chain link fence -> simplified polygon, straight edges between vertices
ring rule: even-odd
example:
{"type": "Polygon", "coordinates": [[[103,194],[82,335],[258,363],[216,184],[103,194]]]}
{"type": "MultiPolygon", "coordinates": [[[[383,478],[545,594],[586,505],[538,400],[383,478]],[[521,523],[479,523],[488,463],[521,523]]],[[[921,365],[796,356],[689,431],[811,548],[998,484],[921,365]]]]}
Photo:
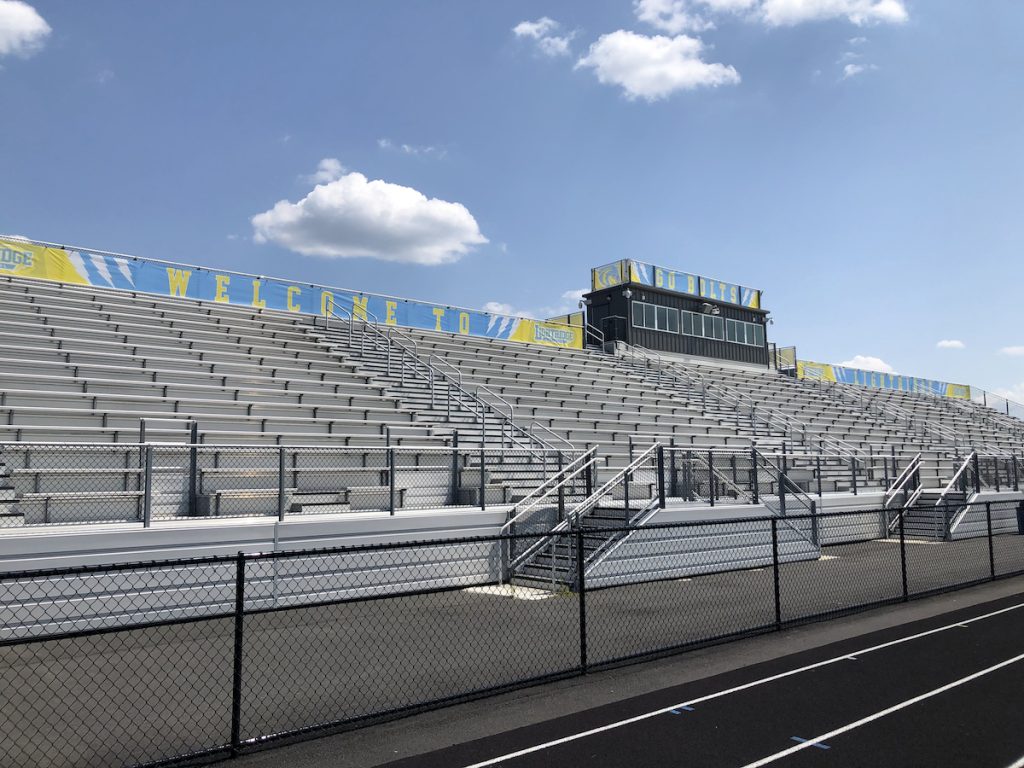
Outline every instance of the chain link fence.
{"type": "Polygon", "coordinates": [[[238,754],[278,739],[338,729],[603,667],[1024,573],[1024,542],[1019,501],[966,504],[953,539],[909,536],[906,524],[916,510],[864,510],[816,515],[820,543],[807,536],[807,516],[795,515],[627,526],[589,525],[585,517],[567,530],[135,564],[83,567],[0,575],[0,682],[5,688],[0,765],[137,766],[186,757],[238,754]],[[521,552],[538,546],[565,556],[572,567],[550,580],[509,569],[509,541],[521,552]]]}

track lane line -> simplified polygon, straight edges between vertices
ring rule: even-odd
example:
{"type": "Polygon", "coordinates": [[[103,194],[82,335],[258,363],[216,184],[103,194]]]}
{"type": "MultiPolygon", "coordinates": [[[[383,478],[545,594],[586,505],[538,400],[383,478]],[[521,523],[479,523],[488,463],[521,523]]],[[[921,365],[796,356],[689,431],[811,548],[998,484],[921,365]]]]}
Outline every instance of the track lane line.
{"type": "MultiPolygon", "coordinates": [[[[1020,603],[963,621],[953,623],[850,653],[846,653],[826,660],[764,678],[691,700],[675,704],[581,732],[468,765],[463,768],[484,768],[541,751],[656,717],[684,707],[689,707],[792,676],[843,661],[849,660],[851,656],[859,656],[888,648],[955,628],[967,626],[973,623],[1024,608],[1024,603],[1020,603]]],[[[1024,768],[1023,765],[1010,768],[1024,768]]]]}
{"type": "Polygon", "coordinates": [[[838,728],[805,741],[754,762],[746,764],[743,768],[760,768],[807,748],[816,746],[826,741],[933,697],[1016,663],[1024,660],[1024,653],[1011,658],[932,690],[838,728]]]}

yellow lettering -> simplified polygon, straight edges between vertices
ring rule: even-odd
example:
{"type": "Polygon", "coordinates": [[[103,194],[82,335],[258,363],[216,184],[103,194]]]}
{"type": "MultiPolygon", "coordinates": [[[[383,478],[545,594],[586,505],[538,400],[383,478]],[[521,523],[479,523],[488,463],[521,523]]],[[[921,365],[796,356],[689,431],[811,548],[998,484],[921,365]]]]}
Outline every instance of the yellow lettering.
{"type": "Polygon", "coordinates": [[[385,301],[385,323],[388,325],[396,325],[396,319],[395,312],[397,308],[397,302],[391,301],[385,301]]]}
{"type": "Polygon", "coordinates": [[[353,306],[352,310],[354,319],[365,321],[367,320],[367,314],[368,296],[358,297],[360,296],[353,296],[353,306]]]}
{"type": "Polygon", "coordinates": [[[470,319],[468,313],[460,312],[459,315],[459,334],[468,335],[470,331],[470,319]]]}
{"type": "Polygon", "coordinates": [[[294,297],[301,295],[301,289],[296,286],[289,286],[287,290],[287,310],[294,312],[300,312],[300,305],[294,301],[294,297]]]}
{"type": "Polygon", "coordinates": [[[215,275],[216,285],[216,290],[214,298],[214,302],[229,303],[230,300],[227,294],[227,288],[230,282],[229,276],[225,275],[215,275]]]}
{"type": "Polygon", "coordinates": [[[261,281],[257,279],[252,281],[253,289],[252,305],[254,308],[265,309],[266,307],[266,300],[261,298],[260,295],[261,281]]]}
{"type": "Polygon", "coordinates": [[[188,270],[180,270],[171,268],[167,268],[169,284],[169,295],[183,297],[186,295],[189,280],[192,272],[188,270]]]}
{"type": "Polygon", "coordinates": [[[687,275],[687,292],[691,294],[695,294],[697,293],[695,281],[695,277],[692,275],[687,275]]]}
{"type": "Polygon", "coordinates": [[[334,294],[327,291],[323,291],[321,297],[321,313],[325,316],[331,316],[334,312],[334,294]]]}
{"type": "Polygon", "coordinates": [[[730,291],[731,301],[734,303],[739,303],[738,287],[732,286],[730,291]]]}
{"type": "Polygon", "coordinates": [[[442,320],[444,316],[445,310],[439,307],[435,307],[432,311],[435,317],[435,330],[440,331],[442,330],[442,320]]]}
{"type": "Polygon", "coordinates": [[[663,287],[664,283],[663,271],[659,268],[655,268],[654,272],[655,282],[655,287],[663,287]]]}
{"type": "Polygon", "coordinates": [[[675,284],[676,272],[668,272],[668,286],[670,290],[675,290],[675,284]]]}

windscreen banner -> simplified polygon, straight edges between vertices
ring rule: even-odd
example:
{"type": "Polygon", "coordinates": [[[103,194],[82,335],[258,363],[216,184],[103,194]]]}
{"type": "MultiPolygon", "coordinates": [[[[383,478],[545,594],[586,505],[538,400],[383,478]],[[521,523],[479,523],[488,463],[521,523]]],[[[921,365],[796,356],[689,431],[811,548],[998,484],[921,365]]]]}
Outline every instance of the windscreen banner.
{"type": "Polygon", "coordinates": [[[752,309],[761,309],[761,294],[759,290],[690,273],[677,271],[630,259],[624,259],[613,263],[592,269],[592,290],[595,291],[626,283],[648,286],[681,294],[708,299],[752,309]]]}
{"type": "Polygon", "coordinates": [[[971,389],[969,385],[957,384],[896,374],[878,372],[835,365],[799,360],[797,364],[797,378],[856,385],[864,387],[899,391],[913,393],[921,393],[950,398],[971,400],[971,389]]]}
{"type": "Polygon", "coordinates": [[[557,347],[582,349],[583,329],[577,325],[509,316],[394,297],[205,268],[12,240],[0,240],[0,275],[7,275],[213,302],[245,307],[315,315],[349,317],[383,324],[557,347]]]}

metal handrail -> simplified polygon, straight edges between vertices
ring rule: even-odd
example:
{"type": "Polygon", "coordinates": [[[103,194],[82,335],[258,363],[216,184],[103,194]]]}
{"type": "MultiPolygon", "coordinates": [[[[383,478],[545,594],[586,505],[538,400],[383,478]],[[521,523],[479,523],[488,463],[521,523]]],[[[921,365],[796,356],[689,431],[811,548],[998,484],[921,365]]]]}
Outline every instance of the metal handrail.
{"type": "Polygon", "coordinates": [[[546,478],[542,483],[533,489],[515,504],[509,512],[510,517],[500,530],[500,534],[504,535],[510,527],[522,517],[534,509],[543,500],[588,469],[596,464],[596,447],[582,454],[555,474],[546,478]],[[565,475],[556,484],[544,490],[547,485],[562,475],[565,475]],[[574,469],[577,464],[581,465],[574,469]]]}
{"type": "Polygon", "coordinates": [[[588,336],[592,337],[598,342],[603,350],[606,342],[606,336],[601,330],[589,323],[585,323],[584,329],[585,337],[588,336]]]}
{"type": "Polygon", "coordinates": [[[971,464],[977,455],[976,451],[972,451],[967,457],[948,484],[943,490],[941,494],[938,498],[934,506],[937,507],[944,503],[945,498],[953,489],[956,483],[971,464]]]}
{"type": "Polygon", "coordinates": [[[556,440],[561,442],[568,446],[569,450],[573,452],[577,451],[576,445],[566,438],[562,437],[546,426],[535,421],[530,424],[531,433],[533,428],[539,428],[547,433],[556,440]]]}
{"type": "Polygon", "coordinates": [[[887,491],[882,509],[887,509],[892,501],[920,468],[922,460],[922,455],[919,451],[908,464],[887,491]]]}

